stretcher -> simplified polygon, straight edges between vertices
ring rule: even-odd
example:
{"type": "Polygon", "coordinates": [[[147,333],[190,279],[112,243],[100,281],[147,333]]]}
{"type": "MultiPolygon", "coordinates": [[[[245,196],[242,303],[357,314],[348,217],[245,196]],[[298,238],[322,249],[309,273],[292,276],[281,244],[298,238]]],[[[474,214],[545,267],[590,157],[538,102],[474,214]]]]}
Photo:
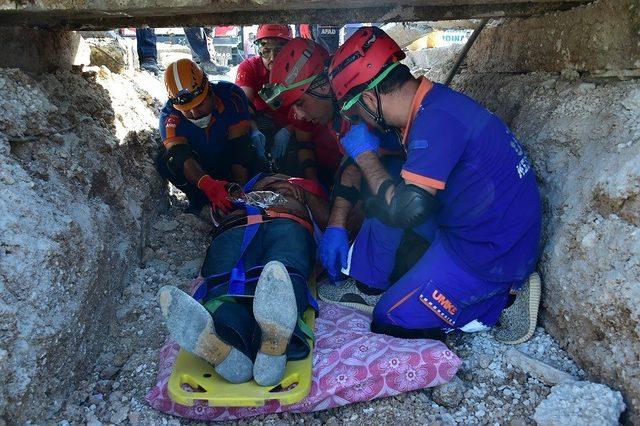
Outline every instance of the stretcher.
{"type": "MultiPolygon", "coordinates": [[[[191,406],[198,400],[206,400],[209,406],[222,407],[257,407],[265,405],[269,401],[276,400],[282,405],[294,404],[307,396],[311,390],[312,376],[313,347],[314,343],[312,338],[307,338],[310,348],[309,353],[305,359],[294,361],[288,361],[282,381],[278,385],[266,387],[261,386],[252,380],[246,383],[234,384],[226,381],[215,372],[213,366],[206,361],[182,349],[180,350],[168,382],[168,393],[171,400],[182,405],[191,406]]],[[[304,314],[300,326],[312,331],[315,324],[315,310],[310,306],[304,314]]],[[[311,279],[309,285],[311,292],[315,295],[315,280],[311,279]]]]}

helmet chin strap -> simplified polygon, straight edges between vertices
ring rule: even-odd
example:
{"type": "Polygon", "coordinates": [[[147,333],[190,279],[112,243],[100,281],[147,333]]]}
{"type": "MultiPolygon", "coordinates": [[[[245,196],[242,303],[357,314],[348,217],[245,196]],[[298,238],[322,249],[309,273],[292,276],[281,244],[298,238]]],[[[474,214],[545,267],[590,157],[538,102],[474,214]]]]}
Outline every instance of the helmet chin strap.
{"type": "Polygon", "coordinates": [[[376,112],[372,111],[365,103],[363,99],[365,96],[361,96],[359,100],[357,101],[367,114],[369,114],[376,124],[381,127],[384,132],[391,132],[394,128],[387,123],[384,118],[383,115],[379,90],[376,85],[373,90],[376,97],[377,105],[376,112]]]}

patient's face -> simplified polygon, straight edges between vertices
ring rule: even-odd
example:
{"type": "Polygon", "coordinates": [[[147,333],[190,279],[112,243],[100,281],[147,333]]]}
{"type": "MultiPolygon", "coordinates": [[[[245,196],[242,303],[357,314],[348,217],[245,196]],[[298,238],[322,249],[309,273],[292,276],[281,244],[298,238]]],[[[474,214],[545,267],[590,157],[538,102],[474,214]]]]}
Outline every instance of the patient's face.
{"type": "Polygon", "coordinates": [[[305,93],[298,101],[293,104],[293,108],[296,118],[314,123],[314,124],[325,125],[332,119],[334,112],[334,107],[332,101],[329,99],[321,99],[305,93]]]}

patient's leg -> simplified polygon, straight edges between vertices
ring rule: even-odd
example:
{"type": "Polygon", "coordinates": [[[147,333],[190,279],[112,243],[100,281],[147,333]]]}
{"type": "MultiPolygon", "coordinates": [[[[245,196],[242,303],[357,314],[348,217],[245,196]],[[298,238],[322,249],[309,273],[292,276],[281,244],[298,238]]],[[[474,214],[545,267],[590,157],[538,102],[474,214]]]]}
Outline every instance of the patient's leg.
{"type": "Polygon", "coordinates": [[[270,261],[276,260],[299,271],[303,278],[292,277],[299,315],[303,313],[308,306],[307,293],[307,281],[310,276],[315,263],[315,243],[311,234],[301,225],[289,219],[276,219],[265,224],[262,245],[262,256],[259,261],[264,265],[270,261]]]}
{"type": "Polygon", "coordinates": [[[253,312],[259,327],[261,336],[259,350],[256,356],[253,371],[254,378],[257,383],[264,386],[275,385],[281,381],[285,370],[287,359],[287,348],[297,323],[298,314],[293,286],[287,270],[281,262],[271,261],[265,265],[258,281],[253,302],[253,312]]]}
{"type": "MultiPolygon", "coordinates": [[[[212,316],[218,336],[226,343],[236,348],[252,360],[255,358],[257,348],[253,341],[257,325],[254,319],[250,301],[239,299],[233,301],[205,300],[204,305],[212,316]]],[[[209,247],[200,273],[206,277],[230,272],[237,264],[240,255],[242,242],[246,231],[246,227],[238,227],[226,231],[214,238],[209,247]]],[[[260,229],[245,251],[243,257],[244,265],[247,269],[255,265],[257,256],[260,251],[262,229],[260,229]]],[[[226,287],[221,290],[224,295],[228,291],[226,287]]]]}
{"type": "MultiPolygon", "coordinates": [[[[261,263],[265,264],[270,261],[276,260],[299,271],[301,275],[291,275],[291,279],[293,288],[298,316],[302,316],[308,307],[308,288],[307,284],[315,264],[315,242],[309,231],[296,222],[286,219],[277,219],[265,224],[262,246],[263,250],[261,263]]],[[[306,336],[297,324],[286,351],[287,359],[292,360],[304,359],[309,353],[310,349],[306,336]]],[[[254,342],[257,346],[260,341],[260,331],[259,327],[254,342]]]]}
{"type": "Polygon", "coordinates": [[[210,313],[198,302],[186,293],[173,286],[163,286],[158,293],[160,306],[168,329],[171,335],[183,349],[204,359],[214,366],[217,373],[227,380],[233,383],[242,383],[251,379],[253,364],[250,358],[235,347],[222,340],[218,332],[218,326],[214,321],[210,313]]]}
{"type": "Polygon", "coordinates": [[[206,256],[201,269],[201,275],[206,277],[231,271],[236,265],[240,255],[240,251],[245,231],[245,227],[239,227],[228,230],[217,236],[212,241],[207,251],[206,256]]]}

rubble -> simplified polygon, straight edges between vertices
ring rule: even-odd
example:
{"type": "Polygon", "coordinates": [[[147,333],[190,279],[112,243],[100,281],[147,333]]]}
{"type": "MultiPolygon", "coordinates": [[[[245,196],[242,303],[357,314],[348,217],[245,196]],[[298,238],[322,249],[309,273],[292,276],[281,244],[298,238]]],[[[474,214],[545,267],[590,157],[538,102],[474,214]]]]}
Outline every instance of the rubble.
{"type": "Polygon", "coordinates": [[[506,357],[509,363],[524,373],[529,374],[545,383],[549,385],[553,385],[564,382],[569,382],[577,380],[573,376],[525,354],[518,350],[514,349],[510,349],[506,354],[506,357]]]}
{"type": "Polygon", "coordinates": [[[621,394],[617,391],[613,391],[606,386],[600,384],[585,382],[574,382],[560,384],[553,387],[550,394],[535,410],[534,419],[539,426],[563,426],[569,424],[594,425],[618,425],[620,416],[625,409],[625,405],[621,394]]]}
{"type": "Polygon", "coordinates": [[[94,34],[83,34],[83,38],[90,48],[90,63],[95,66],[106,66],[111,72],[118,73],[123,73],[128,68],[133,69],[133,50],[135,46],[133,41],[125,40],[113,32],[106,32],[106,34],[100,34],[102,37],[89,37],[94,34]]]}
{"type": "Polygon", "coordinates": [[[507,122],[527,149],[537,174],[543,201],[543,218],[542,253],[539,270],[543,281],[543,291],[541,316],[544,326],[593,377],[622,391],[631,409],[631,418],[635,419],[640,405],[640,375],[638,333],[640,321],[639,290],[637,284],[640,280],[640,235],[636,207],[640,194],[640,109],[636,106],[640,97],[640,88],[635,81],[595,81],[567,80],[557,73],[534,73],[515,75],[474,74],[465,71],[454,80],[454,86],[480,101],[507,122]]]}

